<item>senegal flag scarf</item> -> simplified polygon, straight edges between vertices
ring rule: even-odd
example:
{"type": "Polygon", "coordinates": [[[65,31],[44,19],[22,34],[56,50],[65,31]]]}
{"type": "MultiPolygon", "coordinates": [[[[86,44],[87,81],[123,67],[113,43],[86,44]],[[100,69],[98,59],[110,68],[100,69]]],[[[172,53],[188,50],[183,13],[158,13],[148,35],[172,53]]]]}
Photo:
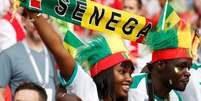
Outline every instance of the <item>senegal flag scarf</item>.
{"type": "Polygon", "coordinates": [[[144,17],[132,14],[122,11],[111,8],[97,3],[89,0],[25,0],[21,1],[21,6],[25,7],[31,10],[36,10],[36,11],[50,15],[65,21],[70,22],[74,24],[82,26],[86,28],[99,31],[107,34],[112,33],[118,34],[122,37],[126,39],[134,41],[140,38],[145,36],[152,26],[151,22],[144,17]]]}

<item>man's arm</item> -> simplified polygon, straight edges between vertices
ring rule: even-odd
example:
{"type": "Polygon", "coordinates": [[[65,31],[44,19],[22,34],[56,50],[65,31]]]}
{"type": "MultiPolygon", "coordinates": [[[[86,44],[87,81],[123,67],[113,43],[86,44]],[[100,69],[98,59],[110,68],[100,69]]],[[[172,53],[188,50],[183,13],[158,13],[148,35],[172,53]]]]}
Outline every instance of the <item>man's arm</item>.
{"type": "Polygon", "coordinates": [[[54,56],[58,64],[63,77],[69,79],[71,75],[73,72],[75,65],[75,60],[73,58],[63,46],[63,43],[60,37],[57,32],[53,30],[53,29],[43,16],[37,16],[37,14],[31,12],[30,17],[34,18],[34,24],[37,29],[40,36],[45,44],[52,53],[54,56]]]}
{"type": "Polygon", "coordinates": [[[5,101],[4,98],[4,96],[5,88],[0,88],[0,101],[5,101]]]}

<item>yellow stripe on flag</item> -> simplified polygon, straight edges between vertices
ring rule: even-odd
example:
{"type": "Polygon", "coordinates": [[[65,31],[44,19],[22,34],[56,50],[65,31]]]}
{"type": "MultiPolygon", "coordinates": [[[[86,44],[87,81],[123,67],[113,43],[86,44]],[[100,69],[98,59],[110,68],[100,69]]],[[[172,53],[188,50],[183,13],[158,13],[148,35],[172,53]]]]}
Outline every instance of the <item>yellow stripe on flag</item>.
{"type": "Polygon", "coordinates": [[[191,42],[192,44],[191,39],[192,41],[191,34],[191,30],[190,23],[189,22],[184,25],[184,22],[181,21],[179,25],[178,32],[177,31],[178,37],[178,47],[189,48],[191,48],[191,42]]]}
{"type": "Polygon", "coordinates": [[[119,36],[114,34],[110,35],[106,34],[102,34],[105,36],[108,36],[104,38],[108,38],[106,40],[112,53],[120,52],[118,51],[121,50],[127,52],[129,51],[125,48],[125,44],[123,42],[122,38],[119,36]],[[120,40],[122,41],[119,41],[120,40]]]}
{"type": "Polygon", "coordinates": [[[67,48],[67,50],[71,55],[72,56],[75,58],[77,51],[77,49],[72,47],[72,46],[64,42],[63,44],[65,48],[66,50],[67,48]]]}
{"type": "Polygon", "coordinates": [[[180,21],[180,17],[177,15],[175,11],[173,11],[167,18],[165,21],[165,29],[170,28],[171,28],[175,25],[180,21]]]}

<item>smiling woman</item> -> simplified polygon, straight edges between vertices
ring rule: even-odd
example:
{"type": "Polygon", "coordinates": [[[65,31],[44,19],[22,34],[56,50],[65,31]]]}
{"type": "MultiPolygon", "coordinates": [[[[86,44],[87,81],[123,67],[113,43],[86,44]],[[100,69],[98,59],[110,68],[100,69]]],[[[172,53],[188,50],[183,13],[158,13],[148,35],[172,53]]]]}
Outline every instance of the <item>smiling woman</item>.
{"type": "Polygon", "coordinates": [[[97,85],[98,92],[99,96],[99,98],[104,99],[111,99],[115,101],[126,101],[128,94],[129,89],[132,82],[131,74],[132,74],[134,68],[131,62],[127,61],[125,61],[110,68],[99,74],[93,78],[97,85]],[[111,98],[108,97],[110,96],[111,98]]]}
{"type": "Polygon", "coordinates": [[[103,35],[95,36],[93,40],[86,45],[80,48],[78,52],[77,57],[78,62],[82,64],[84,68],[89,68],[90,70],[91,75],[97,87],[99,98],[100,99],[106,101],[119,101],[119,100],[123,101],[127,99],[128,95],[129,88],[132,81],[131,75],[134,70],[134,67],[130,59],[127,55],[127,51],[124,46],[120,37],[121,36],[113,35],[101,34],[103,35]],[[118,44],[118,46],[116,45],[114,44],[118,44]]]}
{"type": "Polygon", "coordinates": [[[132,82],[131,74],[132,74],[134,70],[132,69],[134,68],[131,62],[127,61],[123,62],[122,63],[117,65],[113,67],[114,69],[115,85],[115,90],[114,90],[117,96],[118,95],[121,99],[121,97],[128,96],[128,92],[130,87],[130,85],[132,82]]]}

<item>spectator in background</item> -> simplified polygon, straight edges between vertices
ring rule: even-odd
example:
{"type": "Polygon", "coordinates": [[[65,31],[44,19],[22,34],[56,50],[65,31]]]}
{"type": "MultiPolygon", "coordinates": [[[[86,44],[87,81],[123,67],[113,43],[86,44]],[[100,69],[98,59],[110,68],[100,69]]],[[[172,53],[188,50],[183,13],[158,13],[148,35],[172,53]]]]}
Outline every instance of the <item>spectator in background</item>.
{"type": "Polygon", "coordinates": [[[9,10],[10,2],[10,0],[0,0],[0,5],[1,3],[0,10],[0,18],[9,10]]]}
{"type": "MultiPolygon", "coordinates": [[[[128,54],[130,55],[132,60],[136,66],[135,71],[135,73],[137,73],[141,72],[141,69],[145,66],[148,61],[149,63],[151,59],[151,55],[148,48],[147,49],[146,45],[142,44],[132,41],[124,40],[125,44],[127,47],[130,53],[128,54]]],[[[123,10],[124,10],[132,14],[139,15],[143,15],[144,11],[143,7],[142,0],[123,0],[123,10]]]]}
{"type": "Polygon", "coordinates": [[[140,0],[123,0],[123,10],[124,10],[130,13],[138,15],[143,15],[141,14],[142,10],[142,1],[140,0]]]}
{"type": "MultiPolygon", "coordinates": [[[[12,11],[12,7],[9,6],[12,5],[10,0],[0,0],[0,5],[1,3],[0,10],[0,53],[4,50],[15,44],[19,41],[23,39],[25,35],[25,31],[24,33],[23,28],[20,22],[20,15],[17,13],[12,21],[11,22],[11,18],[13,14],[11,13],[12,11]]],[[[6,87],[6,92],[4,93],[4,97],[6,101],[11,101],[11,92],[9,86],[6,87]]],[[[0,101],[2,101],[3,101],[3,97],[2,100],[1,99],[1,98],[0,97],[0,101]]]]}
{"type": "Polygon", "coordinates": [[[26,16],[26,13],[23,13],[24,17],[22,19],[24,27],[27,33],[26,38],[22,41],[3,51],[0,55],[0,96],[2,96],[5,90],[6,85],[9,85],[11,89],[12,93],[14,93],[15,89],[18,87],[21,82],[33,82],[42,86],[47,90],[48,97],[49,101],[55,101],[55,97],[56,75],[54,65],[55,64],[53,59],[44,45],[38,34],[38,33],[34,26],[32,22],[33,20],[26,16]]]}
{"type": "Polygon", "coordinates": [[[193,1],[194,8],[196,12],[200,17],[201,15],[201,0],[193,0],[193,1]]]}
{"type": "Polygon", "coordinates": [[[12,15],[11,11],[7,12],[1,19],[0,17],[0,27],[1,25],[0,30],[0,52],[4,50],[5,49],[6,49],[20,41],[24,39],[25,37],[25,32],[21,23],[21,15],[18,13],[16,13],[14,18],[12,20],[13,13],[12,15]]]}
{"type": "Polygon", "coordinates": [[[122,1],[123,0],[91,0],[96,2],[102,4],[106,6],[109,6],[113,8],[121,10],[123,8],[122,1]]]}
{"type": "Polygon", "coordinates": [[[47,101],[47,95],[45,89],[38,85],[33,83],[24,83],[20,85],[19,85],[16,90],[14,94],[14,101],[47,101]]]}
{"type": "Polygon", "coordinates": [[[200,15],[197,21],[197,26],[198,34],[201,35],[201,15],[200,15]]]}
{"type": "MultiPolygon", "coordinates": [[[[153,28],[155,28],[159,20],[161,15],[162,9],[163,8],[165,4],[165,0],[158,0],[158,2],[160,6],[159,5],[159,10],[153,15],[149,18],[151,19],[153,26],[153,28]]],[[[152,1],[153,1],[154,0],[152,0],[152,1]]],[[[150,11],[149,10],[149,12],[150,12],[150,11]]]]}
{"type": "Polygon", "coordinates": [[[23,26],[21,24],[21,15],[20,15],[22,11],[22,9],[18,9],[16,13],[15,14],[14,16],[13,11],[13,7],[12,0],[0,0],[0,4],[2,5],[0,8],[0,53],[3,50],[8,48],[13,45],[17,42],[23,40],[25,36],[25,31],[23,30],[23,26]]]}

